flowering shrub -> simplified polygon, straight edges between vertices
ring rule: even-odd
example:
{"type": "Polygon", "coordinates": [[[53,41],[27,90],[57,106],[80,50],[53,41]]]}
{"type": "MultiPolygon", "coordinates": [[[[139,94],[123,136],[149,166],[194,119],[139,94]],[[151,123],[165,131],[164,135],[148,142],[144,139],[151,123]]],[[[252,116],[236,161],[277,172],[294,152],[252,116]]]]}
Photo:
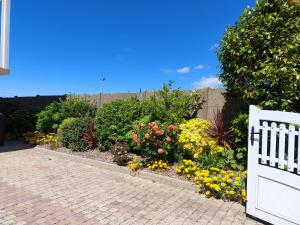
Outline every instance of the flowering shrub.
{"type": "Polygon", "coordinates": [[[55,149],[59,148],[60,145],[59,140],[57,134],[53,133],[48,133],[50,134],[47,134],[43,136],[39,139],[37,141],[38,144],[44,145],[48,144],[51,149],[55,149]]]}
{"type": "Polygon", "coordinates": [[[136,157],[133,157],[131,161],[128,162],[128,167],[132,172],[136,172],[137,171],[143,167],[143,163],[136,157]]]}
{"type": "Polygon", "coordinates": [[[191,155],[195,158],[199,158],[198,157],[204,150],[208,150],[211,154],[223,152],[224,151],[224,147],[217,145],[216,141],[211,138],[207,132],[207,130],[210,126],[211,124],[208,120],[202,119],[192,119],[188,121],[183,123],[179,126],[180,131],[181,131],[178,138],[178,141],[182,146],[186,153],[190,154],[191,155]]]}
{"type": "Polygon", "coordinates": [[[60,146],[58,138],[56,134],[55,133],[51,133],[47,134],[39,132],[27,132],[23,134],[23,135],[25,139],[25,142],[31,145],[43,145],[47,144],[49,145],[51,149],[55,149],[59,147],[60,146]]]}
{"type": "Polygon", "coordinates": [[[161,160],[157,161],[155,161],[148,164],[147,165],[148,168],[154,171],[165,170],[170,170],[170,168],[168,164],[168,163],[165,162],[161,160]]]}
{"type": "Polygon", "coordinates": [[[175,161],[178,156],[177,147],[176,141],[177,143],[178,128],[176,125],[172,125],[160,127],[156,122],[152,122],[147,125],[142,124],[136,128],[132,135],[135,144],[137,148],[141,153],[142,155],[151,159],[163,159],[169,161],[175,161]]]}
{"type": "Polygon", "coordinates": [[[23,134],[24,139],[25,137],[25,142],[28,144],[33,145],[37,145],[39,141],[40,140],[45,137],[46,134],[39,132],[27,132],[23,134]]]}
{"type": "Polygon", "coordinates": [[[198,185],[199,191],[207,197],[212,197],[221,198],[225,200],[239,201],[246,202],[246,191],[245,187],[246,175],[247,177],[246,171],[242,172],[237,172],[230,170],[226,171],[218,168],[212,167],[207,170],[199,168],[195,163],[190,160],[183,160],[183,164],[179,166],[176,170],[177,173],[195,181],[198,185]]]}

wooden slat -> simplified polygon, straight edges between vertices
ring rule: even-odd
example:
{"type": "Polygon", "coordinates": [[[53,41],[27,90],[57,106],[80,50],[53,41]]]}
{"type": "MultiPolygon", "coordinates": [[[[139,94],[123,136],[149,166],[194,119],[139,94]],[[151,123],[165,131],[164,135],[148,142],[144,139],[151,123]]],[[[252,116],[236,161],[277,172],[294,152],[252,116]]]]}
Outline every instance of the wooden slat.
{"type": "Polygon", "coordinates": [[[285,146],[285,134],[286,128],[285,124],[280,124],[280,130],[279,134],[280,132],[279,139],[279,151],[278,166],[280,169],[284,169],[284,162],[285,146]]]}
{"type": "Polygon", "coordinates": [[[266,164],[267,162],[267,156],[268,140],[268,122],[264,121],[263,123],[262,138],[262,155],[261,162],[262,164],[266,164]]]}
{"type": "Polygon", "coordinates": [[[289,136],[288,141],[289,139],[288,146],[288,171],[293,172],[294,170],[294,162],[295,146],[295,137],[294,133],[295,129],[294,125],[289,125],[289,136]]]}
{"type": "Polygon", "coordinates": [[[276,163],[275,164],[276,152],[276,136],[277,124],[274,122],[272,122],[271,125],[271,137],[270,154],[270,165],[274,167],[276,163]]]}

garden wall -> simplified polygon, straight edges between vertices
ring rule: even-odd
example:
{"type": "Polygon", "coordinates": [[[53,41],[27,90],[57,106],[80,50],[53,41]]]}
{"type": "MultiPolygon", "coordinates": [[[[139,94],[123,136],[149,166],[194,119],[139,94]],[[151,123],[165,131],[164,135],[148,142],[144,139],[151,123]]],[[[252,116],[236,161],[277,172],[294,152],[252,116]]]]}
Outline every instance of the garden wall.
{"type": "MultiPolygon", "coordinates": [[[[212,120],[214,111],[218,109],[223,110],[224,115],[227,117],[233,117],[234,113],[238,111],[240,104],[237,100],[233,98],[226,101],[224,95],[225,89],[205,89],[202,90],[205,101],[203,109],[198,112],[198,117],[207,119],[212,120]]],[[[122,99],[130,97],[136,97],[141,100],[145,99],[154,94],[151,90],[150,92],[146,91],[147,92],[135,93],[116,93],[108,94],[110,93],[86,95],[88,94],[80,95],[76,95],[89,101],[99,107],[106,103],[110,102],[117,99],[122,99]]],[[[47,105],[52,102],[61,98],[66,98],[65,94],[60,96],[44,96],[24,97],[4,98],[0,98],[0,112],[1,110],[1,105],[5,105],[8,103],[15,103],[23,107],[41,107],[47,105]]]]}

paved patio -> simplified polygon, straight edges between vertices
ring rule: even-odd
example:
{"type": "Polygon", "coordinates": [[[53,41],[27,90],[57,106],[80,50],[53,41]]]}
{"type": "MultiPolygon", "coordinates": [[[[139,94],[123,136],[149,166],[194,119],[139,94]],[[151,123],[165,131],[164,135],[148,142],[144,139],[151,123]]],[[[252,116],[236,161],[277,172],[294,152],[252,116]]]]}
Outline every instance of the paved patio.
{"type": "Polygon", "coordinates": [[[122,173],[115,172],[88,165],[84,161],[80,162],[70,159],[68,160],[34,149],[0,152],[0,224],[100,224],[126,224],[130,225],[137,224],[170,224],[174,225],[181,224],[218,224],[222,225],[229,224],[257,224],[259,223],[245,216],[244,207],[238,204],[218,200],[208,199],[190,190],[185,190],[168,185],[156,183],[122,173]]]}

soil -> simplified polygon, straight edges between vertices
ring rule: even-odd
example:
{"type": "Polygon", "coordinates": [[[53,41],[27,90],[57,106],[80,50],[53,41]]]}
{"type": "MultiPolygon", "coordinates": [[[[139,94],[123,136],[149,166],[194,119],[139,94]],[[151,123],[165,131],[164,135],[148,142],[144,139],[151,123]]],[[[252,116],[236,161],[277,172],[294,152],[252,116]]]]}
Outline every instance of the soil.
{"type": "MultiPolygon", "coordinates": [[[[117,164],[113,162],[113,157],[112,153],[108,151],[104,152],[97,150],[80,152],[76,152],[64,147],[61,147],[57,149],[51,149],[49,145],[44,145],[41,147],[44,147],[50,150],[51,150],[68,154],[73,155],[79,156],[85,158],[96,160],[116,165],[117,164]]],[[[175,164],[171,166],[170,165],[170,170],[158,170],[154,171],[149,169],[146,167],[142,169],[144,171],[157,174],[174,178],[181,180],[186,180],[184,177],[180,176],[176,173],[176,167],[179,165],[175,164]]],[[[136,156],[135,154],[130,154],[131,157],[136,156]]],[[[139,156],[136,157],[140,158],[139,156]]]]}

